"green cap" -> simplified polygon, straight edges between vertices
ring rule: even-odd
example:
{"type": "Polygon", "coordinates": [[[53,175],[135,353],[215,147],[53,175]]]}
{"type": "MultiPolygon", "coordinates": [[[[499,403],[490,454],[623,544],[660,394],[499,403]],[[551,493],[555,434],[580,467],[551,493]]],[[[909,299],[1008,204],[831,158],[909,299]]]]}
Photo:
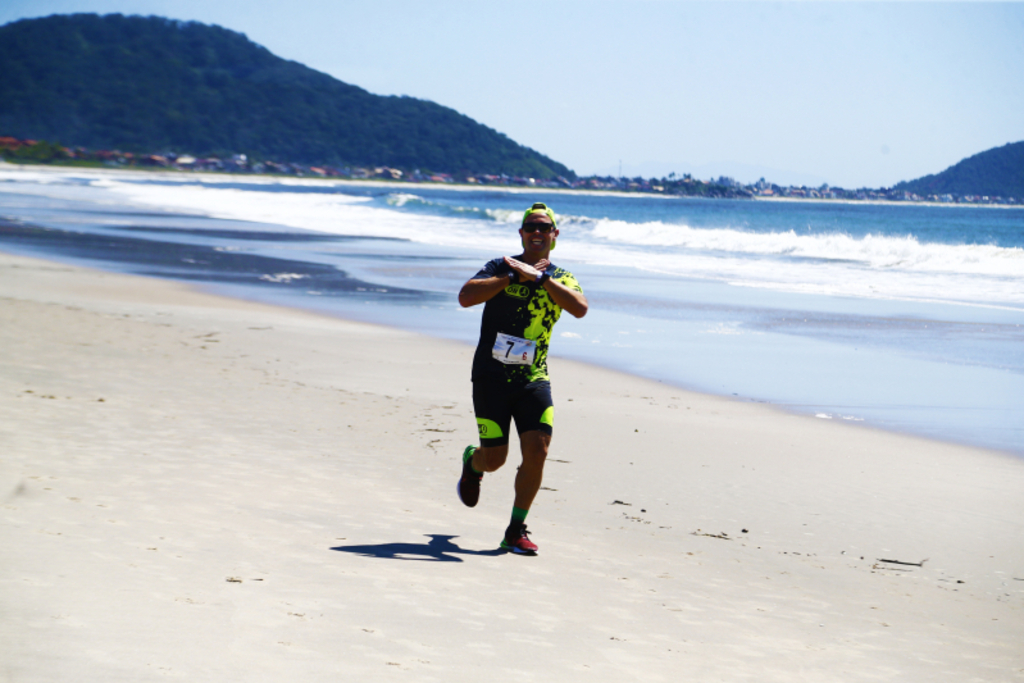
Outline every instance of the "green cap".
{"type": "Polygon", "coordinates": [[[524,213],[522,224],[525,225],[531,216],[537,214],[542,214],[549,217],[553,225],[557,228],[557,223],[554,212],[543,203],[539,202],[533,204],[531,208],[524,213]]]}

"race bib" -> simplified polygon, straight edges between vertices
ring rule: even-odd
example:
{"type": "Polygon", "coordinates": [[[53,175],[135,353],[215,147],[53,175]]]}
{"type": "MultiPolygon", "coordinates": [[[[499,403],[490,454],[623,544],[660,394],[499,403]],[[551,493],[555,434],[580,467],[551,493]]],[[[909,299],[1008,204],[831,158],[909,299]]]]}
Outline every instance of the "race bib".
{"type": "Polygon", "coordinates": [[[492,351],[492,357],[504,364],[511,364],[532,365],[535,359],[536,345],[533,341],[509,335],[498,333],[492,351]]]}

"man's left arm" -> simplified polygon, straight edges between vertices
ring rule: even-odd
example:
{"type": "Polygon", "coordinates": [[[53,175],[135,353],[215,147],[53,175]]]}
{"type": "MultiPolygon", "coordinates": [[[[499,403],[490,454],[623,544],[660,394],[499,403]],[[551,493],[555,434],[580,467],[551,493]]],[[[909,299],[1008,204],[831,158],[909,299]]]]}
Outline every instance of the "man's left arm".
{"type": "Polygon", "coordinates": [[[549,278],[542,285],[545,289],[553,301],[561,308],[577,318],[581,318],[585,316],[588,310],[589,305],[585,296],[582,292],[572,288],[553,278],[549,278]]]}

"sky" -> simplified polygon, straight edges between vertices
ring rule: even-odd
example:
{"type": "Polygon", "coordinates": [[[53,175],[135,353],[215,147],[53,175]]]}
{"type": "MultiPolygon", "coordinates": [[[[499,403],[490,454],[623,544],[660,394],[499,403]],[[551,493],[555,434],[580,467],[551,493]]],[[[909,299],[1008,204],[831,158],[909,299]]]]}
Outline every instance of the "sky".
{"type": "Polygon", "coordinates": [[[448,106],[572,168],[579,174],[661,177],[673,172],[703,178],[725,175],[747,183],[762,177],[781,184],[883,187],[940,171],[975,153],[1024,139],[1024,2],[696,2],[685,0],[521,0],[514,2],[399,0],[55,0],[1,0],[0,24],[23,18],[81,12],[155,15],[219,25],[242,33],[277,54],[378,94],[414,96],[448,106]]]}

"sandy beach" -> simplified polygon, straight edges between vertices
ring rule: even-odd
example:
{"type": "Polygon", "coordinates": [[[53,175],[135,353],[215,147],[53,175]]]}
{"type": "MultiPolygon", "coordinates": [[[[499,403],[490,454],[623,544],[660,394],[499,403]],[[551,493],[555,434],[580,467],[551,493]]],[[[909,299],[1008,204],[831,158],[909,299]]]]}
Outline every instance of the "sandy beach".
{"type": "Polygon", "coordinates": [[[476,440],[469,381],[471,347],[395,330],[207,295],[180,283],[113,274],[0,254],[0,681],[481,681],[1024,681],[1024,461],[1011,456],[784,413],[768,406],[709,396],[558,358],[557,341],[550,360],[558,419],[544,486],[528,519],[540,556],[516,558],[496,551],[511,506],[513,466],[485,478],[480,506],[467,510],[454,495],[461,449],[476,440]]]}

